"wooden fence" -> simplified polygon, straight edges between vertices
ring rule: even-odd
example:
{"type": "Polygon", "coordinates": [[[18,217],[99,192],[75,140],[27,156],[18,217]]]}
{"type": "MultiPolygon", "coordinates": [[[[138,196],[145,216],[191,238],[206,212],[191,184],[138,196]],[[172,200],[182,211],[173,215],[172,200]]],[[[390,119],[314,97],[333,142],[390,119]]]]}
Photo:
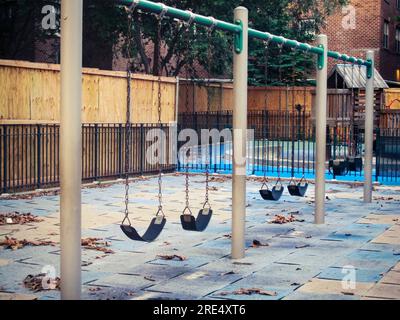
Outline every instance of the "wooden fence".
{"type": "MultiPolygon", "coordinates": [[[[58,123],[60,118],[60,78],[59,65],[42,64],[18,61],[0,60],[0,124],[58,123]]],[[[124,123],[126,119],[127,81],[125,72],[106,71],[95,69],[83,69],[82,87],[83,85],[82,118],[83,123],[124,123]]],[[[134,74],[132,78],[132,105],[131,122],[136,123],[155,123],[158,119],[158,78],[153,76],[134,74]]],[[[161,77],[162,102],[162,122],[167,123],[176,120],[176,110],[177,84],[175,78],[161,77]]]]}
{"type": "MultiPolygon", "coordinates": [[[[180,81],[179,96],[179,112],[208,112],[231,111],[233,107],[233,87],[231,83],[210,83],[210,85],[190,82],[189,84],[185,81],[180,81]],[[208,110],[208,98],[210,101],[210,107],[208,110]],[[209,92],[209,98],[208,97],[207,92],[209,92]]],[[[249,87],[248,92],[248,111],[282,111],[289,112],[293,111],[296,104],[305,105],[307,113],[311,111],[312,103],[312,91],[316,89],[312,87],[249,87]]]]}

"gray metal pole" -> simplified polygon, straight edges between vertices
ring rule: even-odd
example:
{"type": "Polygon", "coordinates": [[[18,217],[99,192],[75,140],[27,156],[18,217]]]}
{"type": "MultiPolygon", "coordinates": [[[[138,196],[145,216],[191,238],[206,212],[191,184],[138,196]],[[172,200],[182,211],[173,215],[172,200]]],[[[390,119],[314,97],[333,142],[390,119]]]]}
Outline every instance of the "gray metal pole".
{"type": "Polygon", "coordinates": [[[61,218],[61,299],[66,300],[79,300],[81,296],[81,170],[82,147],[81,128],[82,74],[82,23],[83,9],[82,0],[62,0],[61,9],[61,110],[60,133],[60,172],[61,194],[60,212],[61,218]]]}
{"type": "Polygon", "coordinates": [[[367,59],[372,61],[372,74],[370,78],[367,77],[366,86],[366,94],[365,117],[365,151],[364,188],[364,203],[372,203],[372,179],[373,157],[373,145],[374,123],[374,61],[374,51],[367,51],[367,59]]]}
{"type": "Polygon", "coordinates": [[[243,7],[237,7],[234,12],[235,21],[241,20],[243,31],[243,47],[241,53],[234,52],[234,66],[233,70],[234,78],[234,87],[233,94],[234,98],[233,121],[233,164],[232,187],[232,247],[231,258],[236,259],[243,258],[245,253],[245,226],[246,204],[246,161],[247,127],[247,116],[248,54],[248,10],[243,7]]]}
{"type": "Polygon", "coordinates": [[[316,168],[315,191],[315,224],[323,224],[325,221],[325,175],[326,167],[325,169],[326,157],[326,130],[327,122],[326,118],[327,114],[327,84],[328,42],[326,35],[319,35],[317,38],[317,44],[324,47],[324,64],[322,68],[317,68],[316,104],[315,106],[316,110],[316,168]]]}

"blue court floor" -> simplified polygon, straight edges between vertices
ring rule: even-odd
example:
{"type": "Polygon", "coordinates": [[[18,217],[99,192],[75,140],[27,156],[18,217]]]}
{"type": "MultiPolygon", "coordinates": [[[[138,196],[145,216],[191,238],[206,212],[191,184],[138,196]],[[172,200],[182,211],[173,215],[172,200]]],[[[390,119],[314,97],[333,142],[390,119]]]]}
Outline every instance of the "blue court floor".
{"type": "MultiPolygon", "coordinates": [[[[119,183],[100,188],[84,188],[82,196],[82,238],[95,237],[108,241],[112,254],[82,248],[82,267],[83,299],[263,299],[267,300],[292,299],[400,299],[400,187],[388,186],[375,186],[373,204],[362,203],[362,188],[346,184],[327,184],[326,221],[324,225],[313,225],[314,187],[311,183],[306,198],[291,198],[286,190],[279,202],[265,202],[259,195],[260,182],[249,178],[247,190],[246,241],[246,257],[240,260],[230,260],[231,239],[231,179],[221,175],[212,175],[210,200],[214,214],[208,229],[201,233],[182,231],[179,218],[185,202],[184,191],[184,178],[181,174],[166,175],[163,180],[163,197],[167,226],[157,241],[149,244],[129,241],[121,232],[118,223],[123,219],[124,185],[119,183]],[[291,215],[298,221],[284,224],[271,223],[275,215],[291,215]],[[239,295],[240,289],[260,289],[263,294],[239,295]],[[183,255],[183,260],[164,260],[159,255],[183,255]],[[266,246],[252,246],[254,239],[266,246]]],[[[0,225],[0,242],[5,236],[30,240],[49,240],[55,242],[54,246],[25,247],[18,250],[0,249],[0,299],[60,299],[59,291],[33,292],[23,286],[22,281],[29,274],[38,274],[51,267],[59,274],[59,195],[50,195],[22,200],[0,199],[0,213],[14,212],[31,213],[42,218],[41,222],[22,225],[0,225]]],[[[136,179],[131,185],[131,220],[139,230],[144,231],[157,209],[157,178],[136,179]]],[[[205,176],[193,175],[190,179],[190,195],[193,212],[197,214],[204,199],[205,176]]]]}

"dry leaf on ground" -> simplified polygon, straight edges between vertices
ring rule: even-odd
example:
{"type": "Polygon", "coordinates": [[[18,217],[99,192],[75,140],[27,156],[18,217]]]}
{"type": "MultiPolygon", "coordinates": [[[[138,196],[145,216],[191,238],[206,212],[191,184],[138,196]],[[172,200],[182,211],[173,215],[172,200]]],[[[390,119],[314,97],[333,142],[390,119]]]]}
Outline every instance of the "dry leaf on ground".
{"type": "Polygon", "coordinates": [[[11,237],[5,236],[4,240],[0,242],[0,246],[2,246],[6,249],[18,250],[26,246],[54,246],[55,244],[54,242],[50,241],[30,241],[25,239],[21,240],[16,239],[11,237]]]}
{"type": "Polygon", "coordinates": [[[35,216],[30,213],[29,213],[10,212],[12,213],[1,213],[0,216],[0,225],[15,224],[20,224],[20,225],[28,223],[36,223],[44,221],[36,216],[35,216]]]}
{"type": "Polygon", "coordinates": [[[183,261],[187,259],[185,256],[177,255],[157,255],[157,257],[163,260],[174,260],[183,261]]]}
{"type": "Polygon", "coordinates": [[[267,243],[262,243],[258,240],[254,239],[256,240],[253,240],[252,245],[253,248],[266,247],[270,245],[267,243]]]}
{"type": "Polygon", "coordinates": [[[299,221],[294,215],[290,214],[286,217],[283,215],[275,215],[275,217],[269,222],[271,223],[278,224],[282,224],[294,222],[299,221]]]}
{"type": "Polygon", "coordinates": [[[39,274],[37,275],[29,275],[24,279],[23,283],[25,287],[35,292],[47,290],[59,290],[60,288],[60,278],[56,277],[58,278],[53,279],[49,277],[45,274],[39,274]]]}
{"type": "Polygon", "coordinates": [[[257,288],[251,288],[247,289],[243,288],[239,288],[241,289],[231,292],[223,292],[219,294],[224,296],[232,294],[235,295],[250,295],[254,294],[270,296],[275,296],[278,294],[274,291],[270,291],[257,288]]]}
{"type": "Polygon", "coordinates": [[[283,224],[293,222],[304,222],[304,220],[302,219],[297,219],[294,215],[290,213],[287,217],[281,214],[276,214],[275,216],[269,223],[283,224]]]}
{"type": "Polygon", "coordinates": [[[81,239],[81,244],[83,248],[91,250],[95,250],[103,252],[107,254],[112,254],[115,252],[114,251],[106,247],[108,247],[111,245],[110,242],[104,240],[100,238],[84,238],[86,239],[81,239]]]}

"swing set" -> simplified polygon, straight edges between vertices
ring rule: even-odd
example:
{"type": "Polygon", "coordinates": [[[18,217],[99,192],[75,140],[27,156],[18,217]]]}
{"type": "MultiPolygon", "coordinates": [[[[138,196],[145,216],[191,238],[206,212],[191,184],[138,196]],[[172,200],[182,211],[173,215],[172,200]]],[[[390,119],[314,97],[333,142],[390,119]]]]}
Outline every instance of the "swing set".
{"type": "MultiPolygon", "coordinates": [[[[278,139],[277,156],[277,170],[278,178],[275,184],[271,188],[268,184],[268,179],[267,179],[265,166],[263,166],[263,182],[259,192],[263,199],[269,201],[279,201],[284,191],[284,187],[281,178],[281,162],[282,148],[280,139],[278,139]]],[[[305,197],[308,187],[308,183],[305,177],[305,167],[304,160],[302,165],[303,176],[296,184],[295,173],[295,158],[295,136],[296,132],[294,131],[295,125],[295,117],[293,117],[292,129],[291,150],[292,165],[291,172],[291,179],[287,187],[289,194],[296,197],[305,197]]],[[[264,58],[265,56],[264,78],[265,86],[268,82],[269,48],[270,41],[265,41],[265,45],[264,58]]],[[[293,115],[295,109],[300,114],[302,107],[301,105],[295,105],[294,91],[292,89],[292,95],[293,115]]],[[[268,90],[264,90],[264,107],[267,112],[268,98],[268,90]]],[[[278,72],[278,80],[280,84],[282,80],[281,64],[279,65],[278,72]]],[[[282,98],[280,93],[279,96],[279,111],[282,112],[282,98]]],[[[295,67],[293,64],[292,81],[295,84],[295,67]]],[[[280,56],[282,53],[283,45],[278,45],[280,56]]],[[[306,104],[306,90],[304,90],[304,107],[306,104]]],[[[265,149],[264,145],[266,141],[263,141],[263,151],[265,149]]],[[[299,120],[298,127],[300,122],[299,120]]]]}
{"type": "MultiPolygon", "coordinates": [[[[316,139],[315,224],[324,223],[325,209],[326,140],[327,70],[327,59],[332,58],[356,65],[366,66],[366,92],[364,188],[364,202],[368,203],[372,201],[372,180],[374,57],[373,51],[368,51],[366,60],[360,59],[328,50],[327,37],[323,35],[318,36],[315,46],[256,30],[248,27],[248,10],[243,7],[235,8],[233,24],[146,0],[116,0],[119,4],[129,7],[130,12],[137,10],[158,15],[158,32],[160,32],[161,20],[167,17],[181,21],[227,32],[233,35],[234,51],[233,76],[234,80],[233,99],[233,159],[246,159],[243,153],[246,149],[247,107],[248,40],[252,38],[309,53],[317,56],[316,119],[316,139]]],[[[80,299],[81,289],[81,253],[80,249],[81,235],[81,166],[81,110],[82,20],[83,12],[82,0],[61,0],[61,129],[60,133],[61,233],[61,259],[62,299],[80,299]]],[[[157,238],[165,227],[166,221],[163,209],[162,180],[161,164],[158,164],[158,209],[147,230],[141,235],[133,226],[129,218],[129,147],[131,139],[130,107],[131,93],[130,67],[127,71],[128,82],[126,134],[125,149],[127,155],[125,165],[127,174],[125,181],[125,215],[120,227],[126,236],[135,241],[151,242],[157,238]]],[[[243,258],[245,250],[246,180],[246,161],[234,161],[232,177],[232,238],[231,255],[233,259],[243,258]]],[[[186,169],[186,206],[181,217],[182,229],[193,231],[203,231],[210,221],[212,213],[208,200],[208,181],[206,185],[206,197],[204,207],[196,218],[192,214],[189,201],[189,173],[186,169]]],[[[288,190],[300,196],[306,191],[307,182],[303,179],[296,183],[293,179],[288,190]]],[[[161,130],[161,91],[159,85],[158,124],[161,130]]],[[[283,186],[276,184],[273,190],[283,192],[283,186]]]]}

